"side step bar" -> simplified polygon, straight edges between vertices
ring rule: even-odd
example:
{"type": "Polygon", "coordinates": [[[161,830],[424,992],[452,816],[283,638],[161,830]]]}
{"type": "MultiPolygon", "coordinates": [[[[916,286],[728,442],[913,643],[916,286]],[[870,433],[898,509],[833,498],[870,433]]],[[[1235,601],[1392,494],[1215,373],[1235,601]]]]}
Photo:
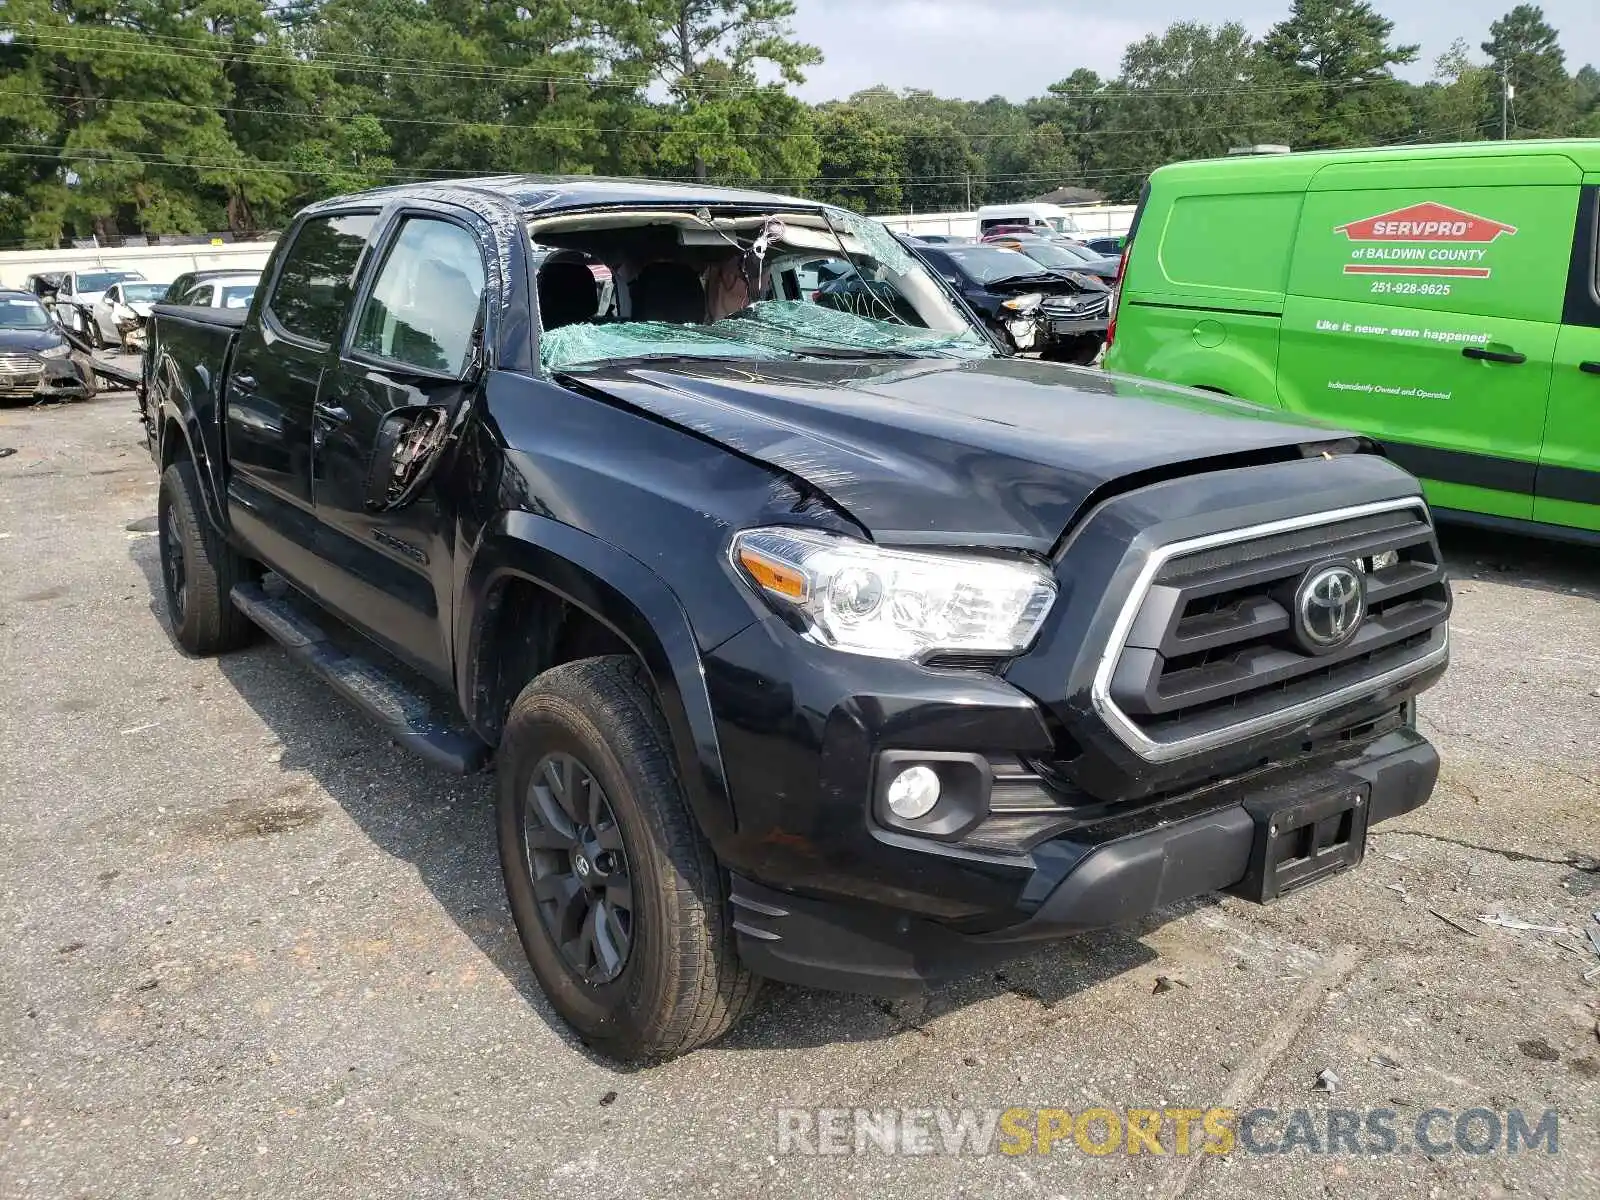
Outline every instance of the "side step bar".
{"type": "Polygon", "coordinates": [[[420,755],[435,766],[456,774],[469,774],[484,768],[491,750],[480,738],[448,717],[441,708],[384,669],[379,663],[349,652],[334,643],[313,618],[291,600],[268,594],[258,583],[245,583],[234,586],[230,597],[235,606],[284,647],[290,656],[322,676],[334,689],[378,724],[397,744],[420,755]]]}

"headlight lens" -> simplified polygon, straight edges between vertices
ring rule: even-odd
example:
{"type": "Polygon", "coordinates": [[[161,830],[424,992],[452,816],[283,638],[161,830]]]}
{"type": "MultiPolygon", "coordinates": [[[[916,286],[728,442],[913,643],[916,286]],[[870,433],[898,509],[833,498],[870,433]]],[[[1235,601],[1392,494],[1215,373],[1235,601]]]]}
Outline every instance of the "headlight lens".
{"type": "Polygon", "coordinates": [[[68,356],[70,352],[70,348],[66,343],[41,349],[37,352],[41,357],[46,359],[61,358],[68,356]]]}
{"type": "Polygon", "coordinates": [[[1022,312],[1038,306],[1043,300],[1043,293],[1026,293],[1001,302],[1001,307],[1013,311],[1022,312]]]}
{"type": "Polygon", "coordinates": [[[894,550],[834,534],[786,527],[769,527],[742,531],[733,540],[731,557],[741,572],[776,607],[799,615],[814,640],[842,650],[885,658],[920,659],[939,652],[1005,655],[1021,654],[1032,643],[1057,593],[1054,579],[1044,565],[1032,561],[959,553],[894,550]]]}

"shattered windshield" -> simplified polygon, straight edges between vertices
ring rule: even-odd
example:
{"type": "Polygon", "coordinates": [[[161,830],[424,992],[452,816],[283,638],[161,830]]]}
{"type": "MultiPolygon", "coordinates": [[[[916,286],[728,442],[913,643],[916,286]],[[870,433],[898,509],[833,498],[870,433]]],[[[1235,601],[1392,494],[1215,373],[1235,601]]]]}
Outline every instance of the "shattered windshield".
{"type": "Polygon", "coordinates": [[[956,262],[969,278],[980,284],[1011,278],[1025,277],[1040,273],[1042,265],[1019,251],[990,245],[948,247],[945,251],[949,258],[956,262]]]}
{"type": "Polygon", "coordinates": [[[616,359],[690,357],[766,360],[884,357],[988,357],[997,351],[955,303],[934,276],[881,225],[839,210],[753,212],[747,209],[562,214],[534,222],[529,228],[541,257],[538,278],[541,364],[553,372],[616,359]]]}

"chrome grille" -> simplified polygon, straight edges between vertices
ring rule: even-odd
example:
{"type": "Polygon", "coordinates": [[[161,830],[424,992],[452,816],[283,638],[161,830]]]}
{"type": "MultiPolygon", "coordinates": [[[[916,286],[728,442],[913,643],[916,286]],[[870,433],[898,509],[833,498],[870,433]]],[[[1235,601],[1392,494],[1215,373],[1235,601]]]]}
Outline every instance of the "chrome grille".
{"type": "Polygon", "coordinates": [[[1303,719],[1391,686],[1444,661],[1450,596],[1431,520],[1419,500],[1406,500],[1318,515],[1169,546],[1152,555],[1118,624],[1117,635],[1095,678],[1095,704],[1122,738],[1144,757],[1160,761],[1303,719]],[[1312,653],[1295,633],[1295,596],[1311,570],[1329,564],[1353,564],[1363,582],[1365,608],[1361,624],[1347,642],[1326,653],[1312,653]]]}
{"type": "Polygon", "coordinates": [[[0,354],[0,371],[11,373],[36,372],[42,369],[43,359],[36,354],[19,352],[5,352],[0,354]]]}

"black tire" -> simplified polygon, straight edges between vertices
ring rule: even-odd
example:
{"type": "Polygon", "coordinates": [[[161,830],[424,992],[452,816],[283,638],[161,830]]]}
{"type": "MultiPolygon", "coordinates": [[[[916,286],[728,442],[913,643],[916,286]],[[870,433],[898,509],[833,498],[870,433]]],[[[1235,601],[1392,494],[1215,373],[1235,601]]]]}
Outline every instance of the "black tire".
{"type": "Polygon", "coordinates": [[[161,475],[158,503],[158,553],[173,637],[184,650],[197,655],[213,655],[240,648],[255,638],[255,625],[231,603],[232,587],[255,577],[254,563],[232,549],[204,516],[198,481],[193,463],[186,459],[171,464],[161,475]]]}
{"type": "MultiPolygon", "coordinates": [[[[688,809],[672,758],[670,737],[643,666],[626,655],[577,660],[543,672],[524,689],[511,710],[498,754],[498,837],[509,905],[533,971],[552,1005],[589,1046],[622,1060],[667,1059],[711,1042],[732,1027],[754,1003],[760,981],[737,960],[724,876],[688,809]],[[574,760],[594,778],[620,837],[629,889],[626,956],[614,977],[595,982],[585,977],[564,953],[535,897],[535,855],[560,856],[561,850],[530,850],[525,831],[541,831],[534,776],[547,762],[574,760]]],[[[555,905],[546,892],[546,914],[555,905]]]]}

